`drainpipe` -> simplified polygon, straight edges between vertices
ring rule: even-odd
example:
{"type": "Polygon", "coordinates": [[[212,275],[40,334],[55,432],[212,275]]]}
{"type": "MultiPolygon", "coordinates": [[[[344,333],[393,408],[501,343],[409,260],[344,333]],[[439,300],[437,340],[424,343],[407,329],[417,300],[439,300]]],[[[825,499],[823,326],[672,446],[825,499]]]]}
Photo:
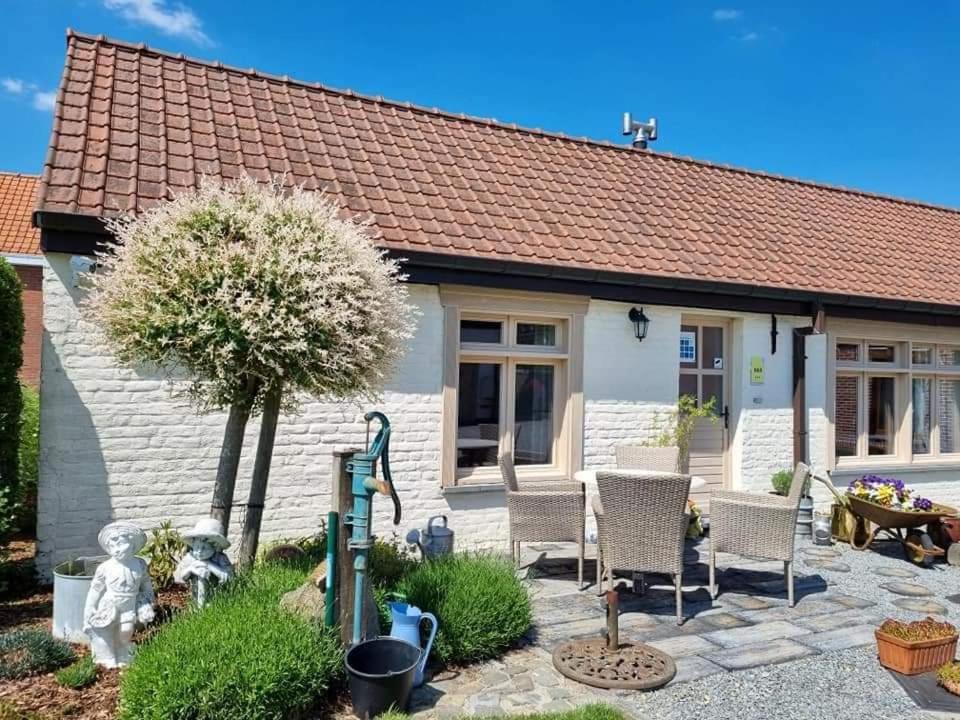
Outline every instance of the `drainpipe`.
{"type": "Polygon", "coordinates": [[[812,325],[793,329],[793,455],[794,467],[799,461],[809,465],[808,433],[808,415],[806,403],[806,336],[822,334],[824,323],[824,313],[822,305],[816,305],[812,314],[812,325]]]}

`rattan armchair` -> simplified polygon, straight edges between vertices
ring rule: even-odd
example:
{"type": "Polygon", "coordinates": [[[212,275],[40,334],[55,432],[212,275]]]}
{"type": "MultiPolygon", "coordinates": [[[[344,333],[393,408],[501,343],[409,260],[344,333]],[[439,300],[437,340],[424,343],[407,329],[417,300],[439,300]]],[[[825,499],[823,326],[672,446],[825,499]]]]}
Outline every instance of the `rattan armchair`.
{"type": "Polygon", "coordinates": [[[515,562],[519,565],[521,542],[576,542],[578,547],[578,584],[583,587],[583,573],[585,534],[586,496],[584,484],[576,482],[530,482],[518,483],[512,456],[506,453],[498,458],[505,489],[509,519],[509,537],[511,552],[515,562]]]}
{"type": "Polygon", "coordinates": [[[789,494],[785,496],[726,491],[711,492],[710,511],[709,585],[712,598],[716,598],[719,591],[716,581],[716,553],[721,552],[763,559],[783,561],[789,606],[794,606],[793,564],[795,527],[801,495],[810,478],[810,469],[803,463],[797,463],[789,494]]]}
{"type": "Polygon", "coordinates": [[[651,470],[655,471],[670,472],[678,472],[679,452],[679,447],[674,446],[654,447],[635,445],[623,445],[615,448],[617,469],[651,470]]]}
{"type": "Polygon", "coordinates": [[[664,574],[672,577],[675,586],[677,623],[682,624],[682,579],[684,544],[688,521],[685,511],[691,480],[690,476],[673,473],[620,470],[597,472],[598,495],[592,502],[598,525],[598,585],[601,590],[604,573],[612,590],[614,570],[628,570],[636,572],[664,574]]]}

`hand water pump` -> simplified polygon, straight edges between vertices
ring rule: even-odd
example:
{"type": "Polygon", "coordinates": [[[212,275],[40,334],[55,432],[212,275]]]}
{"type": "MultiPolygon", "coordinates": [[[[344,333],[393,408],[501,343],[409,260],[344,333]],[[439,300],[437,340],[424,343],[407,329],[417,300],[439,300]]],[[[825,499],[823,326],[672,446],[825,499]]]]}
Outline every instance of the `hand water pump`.
{"type": "Polygon", "coordinates": [[[364,418],[367,424],[367,440],[365,452],[353,455],[346,467],[352,478],[351,482],[353,501],[352,512],[346,514],[344,524],[352,528],[347,547],[354,552],[355,588],[352,643],[356,644],[362,640],[364,596],[368,565],[369,551],[373,544],[371,530],[373,497],[377,492],[391,497],[394,508],[393,525],[399,525],[401,517],[401,505],[393,484],[389,463],[390,422],[382,412],[374,411],[365,414],[364,418]],[[376,419],[380,426],[372,444],[370,444],[370,423],[376,419]],[[381,462],[382,480],[377,478],[377,461],[381,462]]]}

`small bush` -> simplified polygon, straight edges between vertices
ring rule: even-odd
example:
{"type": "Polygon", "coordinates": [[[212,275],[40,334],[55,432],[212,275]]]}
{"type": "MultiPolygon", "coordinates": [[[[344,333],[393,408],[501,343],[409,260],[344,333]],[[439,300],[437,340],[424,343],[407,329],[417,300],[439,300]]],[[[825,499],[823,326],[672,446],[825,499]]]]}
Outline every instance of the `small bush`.
{"type": "Polygon", "coordinates": [[[91,656],[88,655],[69,666],[55,673],[55,678],[60,685],[73,689],[80,689],[93,683],[97,677],[97,668],[91,656]]]}
{"type": "Polygon", "coordinates": [[[29,628],[0,634],[0,679],[15,679],[33,674],[46,673],[64,666],[74,661],[77,657],[69,644],[55,638],[48,632],[34,628],[29,628]]]}
{"type": "Polygon", "coordinates": [[[17,507],[16,524],[17,529],[23,532],[30,532],[36,528],[36,507],[39,470],[38,466],[39,450],[39,422],[40,418],[39,393],[29,385],[21,384],[22,405],[19,444],[19,483],[16,494],[16,503],[17,507]]]}
{"type": "Polygon", "coordinates": [[[780,470],[771,477],[771,481],[774,491],[777,495],[786,496],[789,494],[793,479],[793,473],[789,470],[780,470]]]}
{"type": "Polygon", "coordinates": [[[180,615],[139,648],[135,661],[121,679],[120,716],[123,720],[166,720],[170,718],[189,718],[193,720],[278,720],[303,714],[320,700],[340,671],[343,657],[335,634],[279,607],[280,595],[299,586],[306,579],[306,567],[286,563],[261,565],[230,583],[202,610],[180,615]]]}
{"type": "Polygon", "coordinates": [[[179,532],[172,527],[172,521],[162,521],[159,527],[152,529],[148,540],[139,555],[148,561],[148,571],[155,589],[160,590],[170,587],[173,582],[173,575],[179,561],[188,548],[179,532]]]}
{"type": "Polygon", "coordinates": [[[17,706],[10,702],[5,700],[0,700],[0,720],[46,720],[43,716],[31,711],[22,711],[17,706]]]}
{"type": "Polygon", "coordinates": [[[396,587],[410,603],[438,616],[439,626],[433,652],[440,661],[447,663],[463,663],[489,659],[499,655],[523,636],[529,628],[532,620],[530,602],[526,589],[516,576],[513,565],[504,559],[483,555],[457,554],[417,565],[396,587]]]}
{"type": "Polygon", "coordinates": [[[389,589],[394,587],[417,565],[417,561],[406,547],[400,545],[398,538],[394,537],[389,541],[377,538],[371,550],[369,557],[369,574],[372,583],[377,586],[389,589]]]}

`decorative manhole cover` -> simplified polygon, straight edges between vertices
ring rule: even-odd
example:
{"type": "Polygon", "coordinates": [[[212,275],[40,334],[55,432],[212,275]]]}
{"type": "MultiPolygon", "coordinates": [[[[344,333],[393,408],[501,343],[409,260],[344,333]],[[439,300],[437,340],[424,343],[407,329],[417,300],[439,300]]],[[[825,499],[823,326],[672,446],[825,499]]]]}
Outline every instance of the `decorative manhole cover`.
{"type": "Polygon", "coordinates": [[[927,614],[944,615],[948,614],[947,608],[939,603],[931,600],[927,600],[919,598],[898,598],[893,600],[893,604],[899,608],[914,612],[927,614]]]}
{"type": "Polygon", "coordinates": [[[667,684],[676,675],[676,665],[671,657],[658,649],[642,644],[621,644],[618,650],[609,650],[605,637],[566,642],[557,647],[553,654],[554,665],[561,674],[576,681],[595,687],[614,689],[652,690],[667,684]]]}
{"type": "Polygon", "coordinates": [[[877,575],[886,577],[911,578],[918,576],[916,572],[907,568],[899,567],[879,567],[873,569],[873,573],[877,575]]]}
{"type": "Polygon", "coordinates": [[[816,558],[833,558],[838,557],[842,554],[837,550],[826,547],[807,547],[802,549],[801,552],[805,555],[816,558]]]}
{"type": "Polygon", "coordinates": [[[914,597],[925,597],[932,596],[933,592],[924,586],[917,583],[905,582],[891,582],[880,585],[880,587],[892,593],[905,596],[914,597]]]}

